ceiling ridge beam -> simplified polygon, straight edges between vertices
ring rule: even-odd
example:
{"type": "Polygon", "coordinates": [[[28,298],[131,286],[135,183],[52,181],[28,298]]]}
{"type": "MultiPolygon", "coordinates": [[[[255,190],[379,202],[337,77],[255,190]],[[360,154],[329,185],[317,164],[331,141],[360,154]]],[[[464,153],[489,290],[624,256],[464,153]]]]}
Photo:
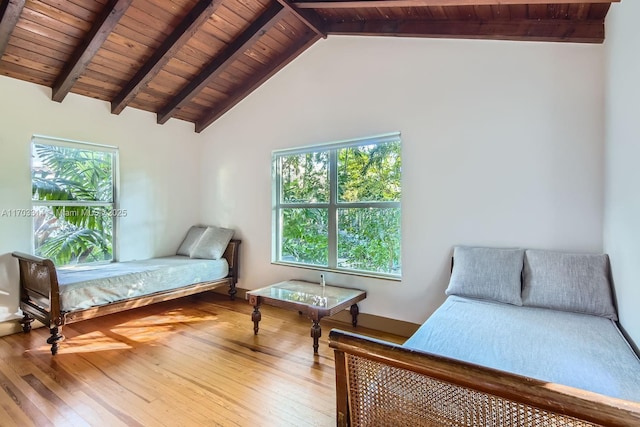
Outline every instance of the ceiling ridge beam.
{"type": "Polygon", "coordinates": [[[65,66],[53,85],[52,92],[52,100],[62,102],[80,76],[86,69],[92,59],[113,30],[130,5],[133,0],[110,0],[106,5],[90,31],[75,51],[70,60],[65,66]]]}
{"type": "Polygon", "coordinates": [[[200,119],[195,124],[195,130],[198,134],[201,132],[242,100],[301,54],[317,41],[320,40],[321,36],[313,33],[309,33],[312,37],[305,39],[303,38],[276,58],[264,69],[250,78],[251,79],[232,92],[227,100],[220,106],[214,109],[200,119]]]}
{"type": "Polygon", "coordinates": [[[264,34],[283,18],[284,14],[290,12],[277,2],[273,4],[257,18],[247,29],[228,45],[225,49],[203,68],[199,75],[190,82],[165,106],[157,113],[157,122],[162,125],[171,118],[179,108],[186,104],[211,82],[223,72],[226,67],[233,62],[240,56],[264,34]]]}
{"type": "Polygon", "coordinates": [[[497,6],[520,5],[574,4],[581,4],[588,3],[590,4],[619,2],[621,0],[322,0],[318,1],[297,1],[290,4],[297,9],[320,9],[363,8],[400,7],[430,7],[435,6],[439,7],[456,6],[497,6]]]}
{"type": "Polygon", "coordinates": [[[3,56],[12,33],[18,21],[25,4],[25,0],[7,0],[9,1],[4,1],[0,9],[0,58],[3,56]]]}
{"type": "Polygon", "coordinates": [[[182,21],[166,39],[161,45],[123,88],[117,96],[111,101],[111,112],[118,115],[137,95],[162,69],[169,61],[193,36],[202,25],[208,20],[218,7],[222,4],[222,0],[200,0],[185,17],[182,21]]]}
{"type": "Polygon", "coordinates": [[[313,31],[320,36],[325,39],[327,38],[326,32],[324,30],[324,24],[322,19],[316,12],[309,10],[300,10],[296,8],[287,0],[277,0],[283,7],[287,9],[303,23],[309,28],[313,31]]]}
{"type": "Polygon", "coordinates": [[[335,23],[327,25],[327,34],[332,35],[356,35],[360,36],[371,35],[382,36],[386,35],[410,37],[473,39],[515,40],[520,41],[547,41],[593,43],[602,43],[604,39],[604,20],[580,21],[571,21],[555,19],[485,20],[412,20],[398,19],[390,21],[375,20],[335,23]]]}

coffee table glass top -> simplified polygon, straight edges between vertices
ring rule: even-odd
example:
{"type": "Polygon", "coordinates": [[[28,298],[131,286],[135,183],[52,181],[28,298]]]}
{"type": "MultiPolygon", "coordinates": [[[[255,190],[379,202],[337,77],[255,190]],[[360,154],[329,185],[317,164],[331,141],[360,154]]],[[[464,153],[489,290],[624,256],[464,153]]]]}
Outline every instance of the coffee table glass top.
{"type": "Polygon", "coordinates": [[[264,288],[248,291],[249,294],[265,298],[296,303],[304,304],[315,307],[320,307],[330,309],[352,299],[357,296],[365,292],[361,290],[344,288],[326,285],[324,287],[316,283],[294,280],[282,282],[264,288]]]}

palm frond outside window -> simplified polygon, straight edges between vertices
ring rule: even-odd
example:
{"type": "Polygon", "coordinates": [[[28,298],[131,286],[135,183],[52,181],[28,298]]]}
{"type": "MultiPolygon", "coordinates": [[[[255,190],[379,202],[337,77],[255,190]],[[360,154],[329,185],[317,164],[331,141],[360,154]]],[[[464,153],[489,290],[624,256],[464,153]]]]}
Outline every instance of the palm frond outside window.
{"type": "Polygon", "coordinates": [[[31,167],[32,189],[34,251],[36,255],[52,259],[56,265],[65,265],[91,262],[110,261],[114,259],[114,233],[116,216],[116,186],[117,148],[37,136],[32,137],[32,160],[31,167]]]}

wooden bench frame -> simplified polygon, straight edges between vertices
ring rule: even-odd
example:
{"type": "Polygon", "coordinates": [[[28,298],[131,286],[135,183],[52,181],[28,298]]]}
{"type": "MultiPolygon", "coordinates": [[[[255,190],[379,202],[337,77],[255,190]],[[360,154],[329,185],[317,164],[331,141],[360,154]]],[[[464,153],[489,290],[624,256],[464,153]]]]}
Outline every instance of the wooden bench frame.
{"type": "Polygon", "coordinates": [[[18,260],[20,276],[20,307],[24,315],[20,322],[25,333],[30,332],[32,322],[36,319],[49,327],[51,335],[46,341],[51,345],[51,352],[54,356],[58,351],[59,343],[65,339],[62,333],[62,327],[67,324],[174,299],[215,289],[225,285],[229,286],[229,293],[231,300],[235,299],[239,268],[239,246],[242,241],[234,239],[228,245],[223,256],[229,264],[229,274],[224,278],[218,280],[198,283],[182,287],[126,299],[106,304],[73,311],[62,311],[60,304],[60,292],[55,265],[51,260],[19,252],[11,253],[18,260]]]}
{"type": "Polygon", "coordinates": [[[640,403],[618,399],[558,384],[554,384],[404,347],[388,342],[334,329],[330,332],[329,343],[335,354],[337,426],[396,425],[463,426],[469,425],[498,426],[536,426],[559,425],[590,426],[625,426],[640,425],[640,403]],[[467,420],[476,420],[471,425],[467,420]]]}

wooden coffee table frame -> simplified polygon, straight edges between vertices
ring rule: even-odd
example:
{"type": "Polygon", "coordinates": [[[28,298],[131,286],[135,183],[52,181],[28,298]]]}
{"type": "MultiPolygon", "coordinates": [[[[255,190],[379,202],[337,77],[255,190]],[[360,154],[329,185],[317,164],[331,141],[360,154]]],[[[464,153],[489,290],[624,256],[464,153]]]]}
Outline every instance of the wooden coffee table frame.
{"type": "MultiPolygon", "coordinates": [[[[366,292],[355,289],[350,289],[327,285],[324,288],[325,293],[347,290],[354,292],[353,296],[348,298],[336,305],[327,307],[317,306],[298,301],[287,300],[271,296],[259,295],[258,293],[263,292],[268,289],[282,285],[282,283],[247,292],[249,302],[254,308],[251,318],[254,324],[254,334],[258,334],[261,317],[260,306],[264,304],[278,307],[290,310],[295,310],[308,317],[312,320],[311,333],[313,340],[314,355],[318,353],[319,343],[321,332],[320,320],[324,317],[333,315],[348,308],[352,317],[352,326],[357,327],[357,319],[359,312],[358,302],[366,298],[366,292]]],[[[306,292],[321,295],[323,288],[319,285],[311,282],[295,281],[289,281],[304,286],[306,292]]]]}

